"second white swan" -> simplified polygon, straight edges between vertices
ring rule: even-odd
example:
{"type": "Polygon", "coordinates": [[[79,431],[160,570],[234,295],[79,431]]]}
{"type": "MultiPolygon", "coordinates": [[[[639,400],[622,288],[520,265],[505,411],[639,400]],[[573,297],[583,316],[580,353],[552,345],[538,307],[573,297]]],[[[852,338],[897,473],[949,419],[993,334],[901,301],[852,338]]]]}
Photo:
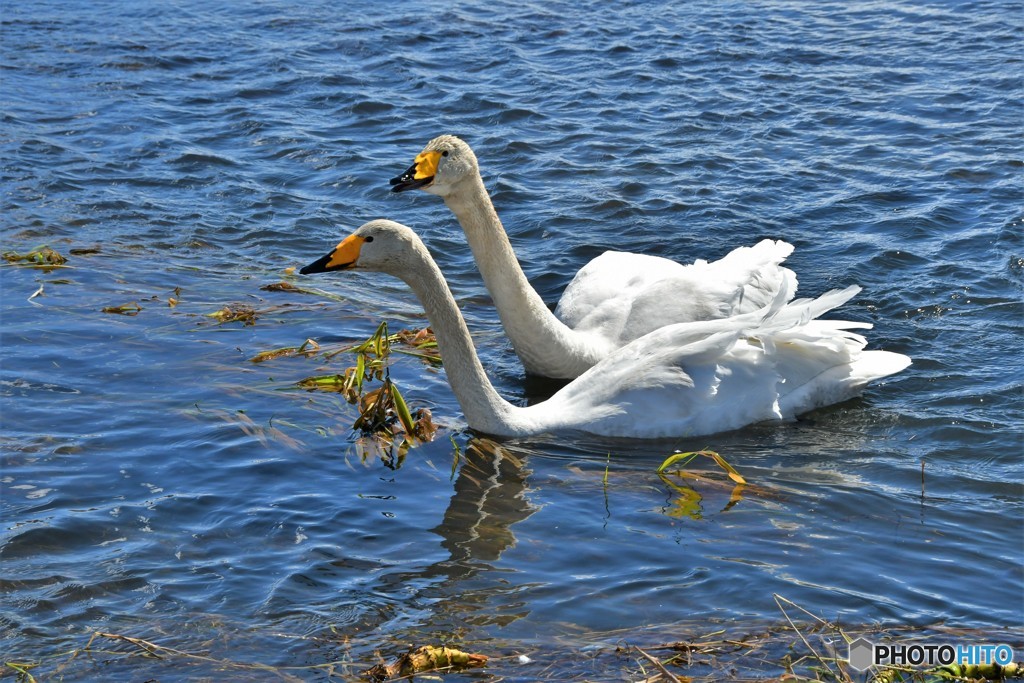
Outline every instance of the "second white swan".
{"type": "Polygon", "coordinates": [[[441,196],[460,222],[507,335],[528,373],[555,378],[575,378],[618,348],[666,324],[721,318],[760,309],[785,288],[792,298],[797,288],[794,273],[780,265],[794,249],[784,241],[763,240],[755,246],[737,248],[715,263],[700,260],[689,266],[654,256],[608,250],[583,267],[569,283],[553,315],[524,275],[481,178],[478,161],[470,146],[456,136],[442,135],[430,141],[403,175],[391,180],[393,192],[418,189],[441,196]]]}
{"type": "Polygon", "coordinates": [[[694,436],[735,429],[760,421],[783,419],[858,395],[870,381],[898,372],[910,364],[910,359],[898,353],[864,350],[866,339],[850,330],[870,328],[871,324],[815,318],[855,296],[860,287],[831,291],[814,300],[787,301],[788,293],[782,289],[758,311],[715,320],[676,324],[660,328],[615,351],[545,401],[523,408],[504,401],[492,387],[478,358],[466,324],[440,270],[414,231],[393,221],[377,220],[364,224],[328,254],[301,269],[302,275],[348,269],[379,271],[399,277],[411,287],[423,305],[436,336],[448,380],[471,428],[485,434],[514,437],[573,429],[603,436],[645,438],[694,436]]]}

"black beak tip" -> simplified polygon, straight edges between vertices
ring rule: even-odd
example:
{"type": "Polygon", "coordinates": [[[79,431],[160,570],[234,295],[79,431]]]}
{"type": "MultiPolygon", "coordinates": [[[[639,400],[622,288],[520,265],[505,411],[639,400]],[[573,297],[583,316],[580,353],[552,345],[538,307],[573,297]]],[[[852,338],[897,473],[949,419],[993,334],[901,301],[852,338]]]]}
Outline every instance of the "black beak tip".
{"type": "Polygon", "coordinates": [[[328,271],[327,264],[331,261],[332,254],[328,254],[298,270],[300,274],[304,275],[327,272],[328,271]]]}
{"type": "Polygon", "coordinates": [[[433,175],[427,178],[417,179],[413,179],[411,176],[405,175],[390,180],[391,188],[391,192],[403,192],[409,190],[417,189],[431,184],[434,179],[433,175]]]}

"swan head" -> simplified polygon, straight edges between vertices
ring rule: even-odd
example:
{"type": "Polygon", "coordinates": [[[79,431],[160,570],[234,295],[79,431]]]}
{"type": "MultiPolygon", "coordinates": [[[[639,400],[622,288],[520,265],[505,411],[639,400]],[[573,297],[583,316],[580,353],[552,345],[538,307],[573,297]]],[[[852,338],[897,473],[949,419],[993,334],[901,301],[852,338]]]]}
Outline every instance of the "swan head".
{"type": "Polygon", "coordinates": [[[390,180],[393,192],[402,192],[408,190],[419,189],[441,196],[447,196],[462,180],[479,174],[479,165],[474,153],[467,143],[452,135],[442,135],[430,141],[415,159],[413,165],[400,176],[390,180]]]}
{"type": "Polygon", "coordinates": [[[410,265],[415,254],[426,250],[421,241],[411,228],[390,220],[378,219],[364,224],[343,240],[328,254],[302,268],[299,272],[304,275],[340,270],[356,269],[401,275],[410,265]]]}

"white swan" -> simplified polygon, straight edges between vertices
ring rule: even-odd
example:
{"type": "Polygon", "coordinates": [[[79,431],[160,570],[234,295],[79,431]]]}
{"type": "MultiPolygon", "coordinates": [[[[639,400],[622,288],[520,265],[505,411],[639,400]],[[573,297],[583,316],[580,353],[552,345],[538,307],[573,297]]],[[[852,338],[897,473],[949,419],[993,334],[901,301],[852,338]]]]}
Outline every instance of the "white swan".
{"type": "Polygon", "coordinates": [[[406,173],[390,181],[394,192],[417,189],[441,196],[460,222],[507,335],[528,373],[557,378],[575,378],[619,347],[667,324],[714,319],[756,310],[773,300],[783,286],[795,295],[797,281],[792,271],[779,265],[794,249],[783,241],[764,240],[753,247],[740,247],[716,262],[699,261],[686,266],[662,257],[607,251],[583,267],[567,287],[553,315],[526,279],[483,183],[475,154],[462,139],[444,134],[429,142],[406,173]]]}
{"type": "Polygon", "coordinates": [[[830,292],[815,300],[786,301],[788,293],[781,289],[772,301],[757,311],[728,318],[664,326],[614,352],[545,401],[528,407],[517,407],[502,399],[492,387],[478,358],[466,324],[440,270],[414,231],[393,221],[377,220],[364,224],[328,254],[300,270],[304,274],[354,268],[388,273],[404,280],[421,300],[437,339],[447,377],[471,429],[496,436],[523,436],[565,430],[578,430],[603,436],[649,438],[699,435],[738,428],[759,421],[790,418],[802,412],[855,396],[871,381],[902,370],[911,362],[905,355],[881,351],[864,351],[865,338],[848,330],[871,327],[866,323],[814,319],[857,294],[859,286],[830,292]]]}

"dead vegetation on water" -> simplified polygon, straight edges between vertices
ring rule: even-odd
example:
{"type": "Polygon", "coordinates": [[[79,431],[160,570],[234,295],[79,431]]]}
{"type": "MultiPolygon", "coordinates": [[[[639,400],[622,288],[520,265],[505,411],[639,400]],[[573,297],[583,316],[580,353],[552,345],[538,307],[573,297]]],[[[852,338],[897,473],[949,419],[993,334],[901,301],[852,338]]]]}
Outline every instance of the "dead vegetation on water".
{"type": "MultiPolygon", "coordinates": [[[[281,281],[260,287],[261,291],[275,292],[294,293],[311,295],[321,298],[344,303],[348,301],[343,297],[317,288],[298,285],[288,281],[281,281]]],[[[295,268],[287,268],[285,273],[291,276],[295,268]]]]}
{"type": "MultiPolygon", "coordinates": [[[[624,655],[633,654],[639,667],[638,674],[628,679],[636,683],[710,683],[714,681],[765,681],[788,682],[819,681],[825,683],[973,683],[1014,680],[1024,677],[1024,666],[1015,663],[1004,667],[874,667],[863,673],[851,668],[847,659],[851,642],[861,637],[877,642],[896,642],[907,644],[918,641],[975,643],[992,641],[993,635],[979,630],[949,628],[940,624],[926,629],[897,631],[876,626],[847,628],[822,618],[781,595],[773,594],[773,598],[782,616],[780,624],[759,632],[743,633],[734,628],[705,634],[696,638],[643,645],[622,645],[618,651],[624,655]]],[[[1006,636],[994,636],[1001,641],[1006,636]]]]}
{"type": "Polygon", "coordinates": [[[65,265],[67,261],[66,257],[48,246],[40,246],[25,252],[5,251],[2,255],[7,262],[19,265],[42,269],[45,273],[65,265]]]}
{"type": "Polygon", "coordinates": [[[116,314],[130,316],[138,315],[143,309],[136,300],[127,304],[115,306],[102,307],[101,312],[111,314],[116,314]]]}
{"type": "Polygon", "coordinates": [[[368,669],[363,675],[374,681],[385,681],[411,677],[417,674],[435,672],[452,671],[469,668],[486,666],[489,658],[485,655],[467,653],[456,649],[443,646],[423,646],[402,654],[391,665],[383,662],[368,669]]]}
{"type": "Polygon", "coordinates": [[[159,680],[164,675],[179,678],[234,681],[270,680],[285,681],[325,680],[358,683],[423,680],[551,683],[565,681],[652,683],[715,683],[727,681],[853,683],[974,683],[1021,680],[1022,665],[930,668],[894,667],[856,673],[846,661],[849,643],[861,636],[874,642],[925,643],[1021,642],[1021,628],[998,633],[938,625],[917,629],[888,629],[878,626],[845,627],[823,619],[782,596],[772,596],[781,613],[778,622],[755,629],[712,623],[686,623],[595,633],[581,630],[528,646],[491,640],[470,649],[443,643],[415,646],[381,645],[333,626],[316,634],[261,633],[261,645],[245,650],[269,652],[303,646],[306,664],[279,666],[257,661],[241,661],[217,653],[233,647],[229,627],[214,616],[206,629],[215,633],[208,639],[183,645],[181,633],[160,633],[160,625],[149,626],[146,637],[95,630],[74,649],[33,660],[4,660],[4,668],[20,683],[53,680],[84,680],[113,671],[139,679],[159,680]],[[331,653],[329,660],[315,661],[320,653],[331,653]]]}
{"type": "Polygon", "coordinates": [[[312,339],[306,339],[301,345],[297,346],[283,347],[261,352],[249,359],[255,363],[260,363],[282,358],[300,355],[306,357],[315,356],[320,350],[320,345],[312,339]]]}

